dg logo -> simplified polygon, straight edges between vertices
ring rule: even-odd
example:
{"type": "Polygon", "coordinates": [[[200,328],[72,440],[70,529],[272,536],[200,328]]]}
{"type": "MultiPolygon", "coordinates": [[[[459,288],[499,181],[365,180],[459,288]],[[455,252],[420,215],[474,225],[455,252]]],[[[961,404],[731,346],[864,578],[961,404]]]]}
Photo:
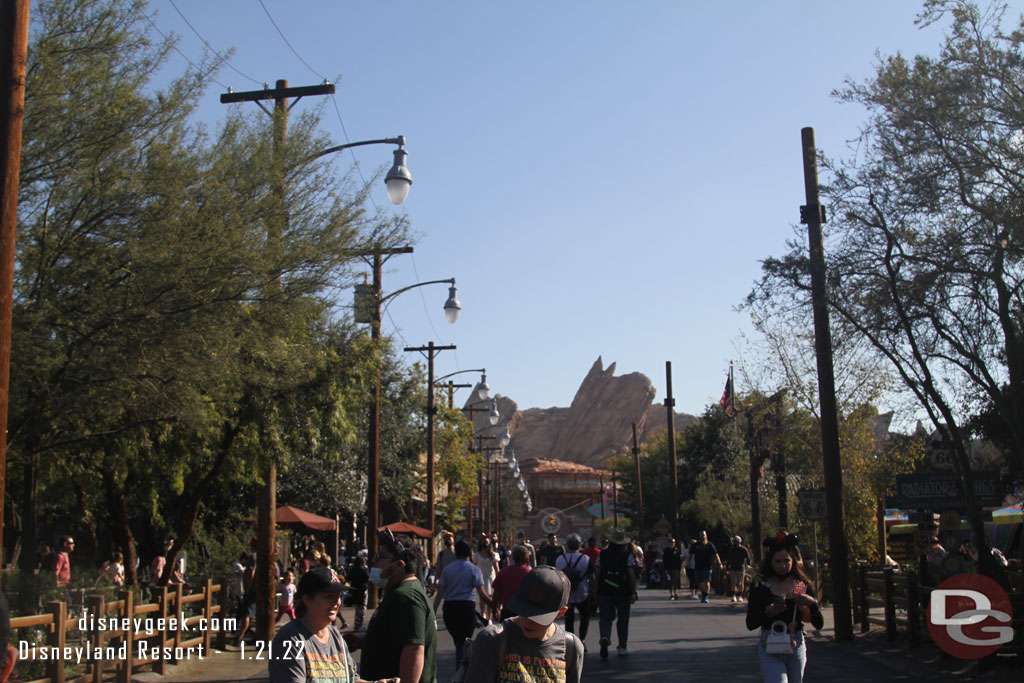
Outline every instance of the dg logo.
{"type": "Polygon", "coordinates": [[[1002,645],[1013,640],[1014,634],[1012,626],[1012,607],[1008,594],[994,581],[980,574],[967,573],[953,576],[932,591],[927,612],[927,625],[935,643],[946,652],[960,659],[977,659],[990,655],[1002,645]]]}

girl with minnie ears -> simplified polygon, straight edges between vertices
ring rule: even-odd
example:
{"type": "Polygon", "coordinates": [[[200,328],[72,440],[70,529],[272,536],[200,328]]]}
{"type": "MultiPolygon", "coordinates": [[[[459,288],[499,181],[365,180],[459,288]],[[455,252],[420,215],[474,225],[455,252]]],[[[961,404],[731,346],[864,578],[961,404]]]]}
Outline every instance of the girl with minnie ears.
{"type": "Polygon", "coordinates": [[[799,562],[798,538],[791,534],[781,533],[764,541],[767,551],[763,562],[750,590],[746,623],[748,630],[761,629],[758,651],[763,681],[767,683],[801,683],[806,662],[806,649],[802,625],[808,622],[818,629],[823,628],[823,618],[813,589],[799,562]],[[766,650],[767,639],[772,623],[777,621],[788,624],[792,648],[790,654],[769,654],[766,650]]]}

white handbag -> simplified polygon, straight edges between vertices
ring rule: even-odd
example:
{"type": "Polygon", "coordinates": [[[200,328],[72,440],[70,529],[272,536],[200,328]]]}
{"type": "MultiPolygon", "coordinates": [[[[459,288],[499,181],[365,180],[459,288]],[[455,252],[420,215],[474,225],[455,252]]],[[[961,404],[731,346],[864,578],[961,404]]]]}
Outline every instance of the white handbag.
{"type": "Polygon", "coordinates": [[[788,626],[785,622],[779,621],[774,621],[771,625],[766,637],[766,653],[771,654],[791,654],[793,650],[793,646],[788,626]]]}

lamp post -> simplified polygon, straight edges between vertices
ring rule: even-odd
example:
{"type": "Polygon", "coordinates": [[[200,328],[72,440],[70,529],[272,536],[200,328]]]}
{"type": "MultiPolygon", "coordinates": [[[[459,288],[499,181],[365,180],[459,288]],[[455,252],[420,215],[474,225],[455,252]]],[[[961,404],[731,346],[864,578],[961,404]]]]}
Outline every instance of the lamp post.
{"type": "MultiPolygon", "coordinates": [[[[287,137],[288,112],[301,97],[334,94],[335,86],[328,82],[313,86],[290,87],[287,80],[279,79],[272,90],[266,84],[263,90],[240,92],[230,90],[219,97],[222,104],[254,102],[272,118],[274,133],[274,155],[278,166],[273,195],[278,206],[278,218],[268,226],[267,249],[273,252],[280,250],[287,222],[285,210],[285,179],[284,154],[287,137]],[[272,112],[261,103],[265,100],[274,100],[274,108],[272,112]],[[289,105],[290,98],[296,99],[289,105]]],[[[272,569],[276,558],[276,460],[270,456],[264,476],[264,487],[257,502],[257,565],[254,579],[257,609],[256,629],[259,637],[269,641],[274,636],[273,617],[275,587],[272,569]]],[[[397,144],[399,148],[394,155],[394,164],[386,176],[387,189],[390,200],[396,205],[404,201],[413,180],[405,164],[404,136],[345,144],[326,149],[312,156],[308,160],[353,147],[372,144],[397,144]]],[[[271,277],[271,287],[277,286],[271,277]]]]}
{"type": "MultiPolygon", "coordinates": [[[[401,253],[412,253],[412,246],[391,249],[379,248],[364,251],[361,255],[371,255],[373,259],[373,288],[357,285],[355,292],[356,322],[368,322],[371,326],[371,337],[374,351],[380,353],[381,320],[385,304],[401,294],[412,289],[433,284],[449,284],[449,296],[444,305],[445,316],[449,323],[456,322],[461,306],[458,300],[455,279],[433,280],[404,287],[386,295],[382,294],[382,274],[383,256],[401,253]]],[[[376,533],[379,522],[379,446],[380,396],[380,367],[378,363],[374,380],[373,403],[371,408],[368,433],[368,469],[366,546],[369,557],[373,557],[378,549],[376,533]]],[[[368,605],[375,608],[377,601],[376,591],[369,591],[368,605]]]]}

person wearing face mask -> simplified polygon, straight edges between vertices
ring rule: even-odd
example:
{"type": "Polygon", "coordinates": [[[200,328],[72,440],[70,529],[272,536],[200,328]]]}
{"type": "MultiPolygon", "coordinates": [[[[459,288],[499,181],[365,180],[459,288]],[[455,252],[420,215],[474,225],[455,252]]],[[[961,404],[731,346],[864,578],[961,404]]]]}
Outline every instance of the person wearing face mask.
{"type": "Polygon", "coordinates": [[[501,681],[526,683],[541,680],[563,680],[567,683],[579,683],[583,669],[584,647],[579,638],[554,622],[566,613],[572,585],[564,572],[543,564],[525,575],[509,606],[518,615],[501,623],[486,627],[479,632],[472,643],[465,682],[497,681],[499,673],[501,681]]]}
{"type": "Polygon", "coordinates": [[[360,675],[374,679],[400,679],[404,683],[436,683],[436,616],[419,578],[420,556],[412,546],[411,539],[386,533],[379,538],[379,551],[372,561],[369,577],[370,582],[385,593],[367,626],[360,663],[360,675]]]}
{"type": "Polygon", "coordinates": [[[823,617],[814,591],[809,580],[797,562],[797,536],[781,533],[765,540],[766,556],[750,590],[746,623],[748,630],[761,629],[759,640],[759,660],[764,683],[800,683],[806,664],[806,649],[802,625],[809,622],[817,629],[823,628],[823,617]],[[776,629],[786,632],[783,651],[769,653],[769,641],[775,623],[781,624],[776,629]]]}

